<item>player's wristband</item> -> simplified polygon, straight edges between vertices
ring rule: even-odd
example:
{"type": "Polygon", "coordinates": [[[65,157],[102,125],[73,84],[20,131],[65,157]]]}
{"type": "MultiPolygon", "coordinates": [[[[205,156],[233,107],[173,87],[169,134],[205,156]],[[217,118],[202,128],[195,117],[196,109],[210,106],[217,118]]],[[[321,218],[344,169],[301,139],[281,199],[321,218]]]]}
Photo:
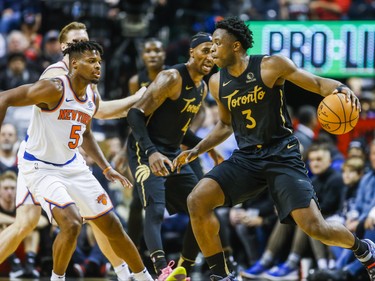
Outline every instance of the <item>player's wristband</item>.
{"type": "Polygon", "coordinates": [[[102,173],[105,175],[110,169],[113,169],[111,168],[113,167],[109,166],[105,168],[102,173]]]}
{"type": "Polygon", "coordinates": [[[342,89],[345,88],[349,87],[348,86],[344,84],[340,84],[342,85],[339,85],[336,89],[338,93],[342,93],[342,89]]]}

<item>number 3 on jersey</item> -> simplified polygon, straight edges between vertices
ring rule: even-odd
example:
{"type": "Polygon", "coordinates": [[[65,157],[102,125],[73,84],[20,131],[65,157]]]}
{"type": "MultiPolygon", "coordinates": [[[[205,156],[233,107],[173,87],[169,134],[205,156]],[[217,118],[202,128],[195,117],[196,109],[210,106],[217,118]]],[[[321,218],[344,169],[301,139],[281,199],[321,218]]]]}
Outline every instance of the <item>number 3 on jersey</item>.
{"type": "Polygon", "coordinates": [[[245,115],[246,115],[246,120],[250,121],[248,123],[247,121],[246,128],[251,129],[255,128],[256,126],[256,121],[251,115],[251,110],[249,109],[247,110],[242,111],[242,114],[245,115]]]}
{"type": "Polygon", "coordinates": [[[81,131],[81,125],[73,125],[71,129],[70,138],[72,140],[68,143],[68,147],[71,149],[75,149],[78,146],[79,142],[80,136],[79,132],[81,131]]]}

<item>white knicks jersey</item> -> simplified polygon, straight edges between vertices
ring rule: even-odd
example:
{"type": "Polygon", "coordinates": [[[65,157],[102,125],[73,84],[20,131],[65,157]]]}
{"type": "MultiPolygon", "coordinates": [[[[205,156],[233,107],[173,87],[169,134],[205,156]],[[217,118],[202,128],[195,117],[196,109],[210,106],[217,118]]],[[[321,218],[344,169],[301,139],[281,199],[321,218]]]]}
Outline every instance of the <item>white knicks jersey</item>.
{"type": "Polygon", "coordinates": [[[61,75],[67,74],[69,70],[68,67],[65,62],[62,60],[50,65],[44,70],[39,79],[43,79],[43,77],[47,71],[48,71],[52,69],[57,69],[61,70],[61,75]]]}
{"type": "Polygon", "coordinates": [[[63,89],[63,94],[59,103],[54,109],[48,110],[42,109],[37,106],[33,105],[33,117],[28,130],[29,134],[26,144],[24,159],[34,161],[42,161],[46,163],[61,166],[69,163],[75,159],[78,148],[82,143],[83,139],[82,135],[85,131],[96,110],[95,95],[89,84],[86,89],[86,96],[83,100],[79,100],[71,87],[71,84],[67,76],[59,76],[55,78],[62,81],[63,89]]]}

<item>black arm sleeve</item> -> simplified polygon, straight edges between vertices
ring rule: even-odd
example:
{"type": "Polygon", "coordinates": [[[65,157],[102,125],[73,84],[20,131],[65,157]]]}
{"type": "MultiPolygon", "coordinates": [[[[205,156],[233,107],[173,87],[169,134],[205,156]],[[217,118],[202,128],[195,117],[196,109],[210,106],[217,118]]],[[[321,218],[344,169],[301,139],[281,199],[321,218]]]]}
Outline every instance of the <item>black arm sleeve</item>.
{"type": "Polygon", "coordinates": [[[157,150],[155,146],[152,142],[149,136],[146,125],[144,113],[140,110],[135,108],[131,108],[128,113],[127,118],[127,120],[132,130],[132,133],[134,137],[139,144],[141,148],[145,153],[148,156],[157,151],[157,150]]]}
{"type": "Polygon", "coordinates": [[[188,148],[192,148],[196,146],[202,139],[194,134],[189,128],[186,132],[182,141],[182,144],[188,147],[188,148]]]}

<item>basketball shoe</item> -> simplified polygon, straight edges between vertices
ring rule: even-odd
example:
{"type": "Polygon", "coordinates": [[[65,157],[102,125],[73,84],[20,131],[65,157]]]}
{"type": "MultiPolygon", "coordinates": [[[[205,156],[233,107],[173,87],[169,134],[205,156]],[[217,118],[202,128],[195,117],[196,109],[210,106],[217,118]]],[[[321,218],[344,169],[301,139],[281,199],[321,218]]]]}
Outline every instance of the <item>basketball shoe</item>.
{"type": "Polygon", "coordinates": [[[371,281],[375,281],[375,245],[372,241],[368,239],[361,240],[364,242],[368,245],[368,252],[367,250],[364,254],[360,256],[356,256],[356,257],[365,267],[368,273],[369,277],[371,281]]]}
{"type": "Polygon", "coordinates": [[[186,269],[183,267],[177,267],[174,269],[172,269],[172,268],[175,263],[174,261],[170,261],[169,264],[165,268],[161,270],[161,274],[159,276],[156,280],[157,281],[185,281],[186,277],[186,269]]]}
{"type": "Polygon", "coordinates": [[[229,276],[223,277],[216,275],[211,275],[210,278],[211,281],[238,281],[238,279],[236,279],[236,277],[232,274],[227,275],[229,276]]]}

